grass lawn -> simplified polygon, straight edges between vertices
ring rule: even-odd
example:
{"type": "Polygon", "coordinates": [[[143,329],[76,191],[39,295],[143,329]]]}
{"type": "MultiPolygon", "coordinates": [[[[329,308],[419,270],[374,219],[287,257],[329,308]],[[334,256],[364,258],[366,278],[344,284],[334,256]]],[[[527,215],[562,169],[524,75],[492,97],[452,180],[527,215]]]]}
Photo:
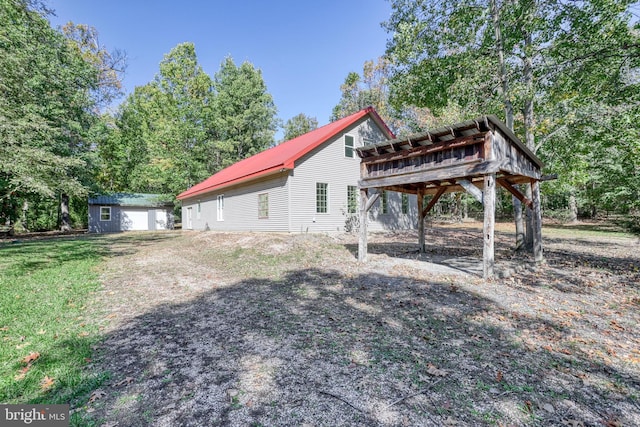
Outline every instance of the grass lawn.
{"type": "Polygon", "coordinates": [[[0,243],[0,402],[13,404],[70,403],[96,388],[105,378],[87,373],[84,367],[91,361],[92,347],[99,338],[98,329],[95,323],[85,315],[86,306],[91,293],[99,287],[96,269],[102,258],[103,242],[95,238],[78,237],[13,243],[9,241],[0,243]]]}

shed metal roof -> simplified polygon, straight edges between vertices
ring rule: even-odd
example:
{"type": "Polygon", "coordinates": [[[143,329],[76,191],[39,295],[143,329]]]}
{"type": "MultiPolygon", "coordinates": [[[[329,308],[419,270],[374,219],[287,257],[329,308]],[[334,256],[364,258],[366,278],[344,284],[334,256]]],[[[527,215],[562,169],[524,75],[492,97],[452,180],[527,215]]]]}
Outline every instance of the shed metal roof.
{"type": "Polygon", "coordinates": [[[222,170],[177,196],[177,199],[181,200],[265,176],[295,167],[295,162],[308,153],[360,120],[368,116],[372,117],[389,138],[393,139],[394,135],[377,113],[373,107],[368,107],[358,112],[273,147],[236,163],[222,170]]]}
{"type": "Polygon", "coordinates": [[[153,207],[172,206],[173,202],[163,195],[158,194],[136,193],[114,193],[108,194],[98,195],[94,197],[90,197],[88,201],[89,205],[112,205],[136,207],[153,207]]]}

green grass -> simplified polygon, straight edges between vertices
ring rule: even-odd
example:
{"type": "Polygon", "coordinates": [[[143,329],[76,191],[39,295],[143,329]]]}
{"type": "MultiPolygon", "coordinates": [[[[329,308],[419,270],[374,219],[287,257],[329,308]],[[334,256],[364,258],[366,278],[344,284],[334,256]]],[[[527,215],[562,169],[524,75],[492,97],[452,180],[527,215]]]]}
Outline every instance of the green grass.
{"type": "Polygon", "coordinates": [[[56,404],[63,403],[76,404],[106,380],[106,375],[92,374],[86,367],[92,356],[92,347],[99,339],[97,324],[85,315],[90,296],[99,286],[96,268],[102,257],[100,240],[86,237],[77,237],[18,243],[0,242],[0,403],[37,403],[56,404]],[[31,353],[39,353],[39,357],[28,365],[22,360],[31,353]],[[43,388],[42,383],[46,376],[54,380],[49,389],[43,388]]]}

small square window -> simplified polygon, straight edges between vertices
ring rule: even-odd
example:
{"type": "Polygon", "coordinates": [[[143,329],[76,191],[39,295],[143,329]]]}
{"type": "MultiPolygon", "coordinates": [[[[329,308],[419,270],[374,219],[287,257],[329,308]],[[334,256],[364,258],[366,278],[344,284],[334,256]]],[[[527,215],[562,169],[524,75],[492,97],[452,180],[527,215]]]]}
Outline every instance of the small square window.
{"type": "Polygon", "coordinates": [[[354,158],[354,140],[353,136],[349,135],[345,135],[344,139],[345,145],[345,157],[354,158]]]}
{"type": "Polygon", "coordinates": [[[258,194],[258,217],[261,218],[268,218],[269,214],[269,204],[268,193],[258,194]]]}
{"type": "Polygon", "coordinates": [[[111,207],[107,206],[101,206],[100,209],[100,221],[110,221],[111,219],[111,207]]]}

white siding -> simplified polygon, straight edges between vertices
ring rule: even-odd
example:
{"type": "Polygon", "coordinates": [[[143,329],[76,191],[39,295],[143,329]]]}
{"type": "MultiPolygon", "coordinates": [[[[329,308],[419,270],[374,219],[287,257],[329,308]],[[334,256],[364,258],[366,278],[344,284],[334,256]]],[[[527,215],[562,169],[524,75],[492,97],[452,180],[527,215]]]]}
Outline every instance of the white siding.
{"type": "MultiPolygon", "coordinates": [[[[352,185],[356,186],[360,177],[360,159],[356,155],[352,158],[345,157],[344,140],[344,134],[353,136],[355,141],[355,148],[363,145],[365,141],[376,142],[386,139],[384,134],[372,120],[368,119],[352,126],[336,137],[297,161],[291,182],[291,232],[317,232],[344,231],[347,215],[347,186],[352,185]],[[328,183],[328,213],[316,213],[316,182],[328,183]]],[[[371,222],[372,230],[386,228],[380,223],[371,222]]]]}
{"type": "Polygon", "coordinates": [[[192,230],[250,231],[288,231],[287,190],[288,177],[285,172],[279,175],[237,186],[227,188],[214,192],[184,200],[182,210],[184,215],[188,207],[192,207],[192,230]],[[269,202],[269,218],[258,218],[258,194],[268,193],[269,202]],[[217,199],[219,195],[224,195],[224,209],[223,221],[217,221],[217,199]],[[201,210],[199,220],[197,214],[199,201],[201,210]]]}
{"type": "MultiPolygon", "coordinates": [[[[185,217],[188,206],[192,208],[193,230],[258,231],[320,232],[344,231],[347,218],[347,189],[349,185],[356,186],[360,178],[360,159],[355,153],[353,158],[345,157],[344,134],[354,136],[354,147],[385,140],[385,135],[373,120],[368,118],[355,124],[336,137],[296,161],[294,170],[271,177],[184,200],[182,210],[185,217]],[[328,213],[316,213],[316,185],[319,182],[328,184],[328,213]],[[258,196],[262,193],[269,193],[269,219],[258,218],[258,196]],[[224,221],[217,221],[217,199],[218,195],[224,195],[224,221]],[[199,200],[201,210],[200,219],[197,214],[199,200]]],[[[383,215],[378,214],[379,201],[370,211],[369,229],[373,231],[390,229],[415,228],[417,219],[417,204],[415,195],[409,197],[409,214],[401,214],[401,194],[392,192],[389,197],[389,214],[383,215]]],[[[186,221],[183,217],[183,228],[186,221]]]]}

